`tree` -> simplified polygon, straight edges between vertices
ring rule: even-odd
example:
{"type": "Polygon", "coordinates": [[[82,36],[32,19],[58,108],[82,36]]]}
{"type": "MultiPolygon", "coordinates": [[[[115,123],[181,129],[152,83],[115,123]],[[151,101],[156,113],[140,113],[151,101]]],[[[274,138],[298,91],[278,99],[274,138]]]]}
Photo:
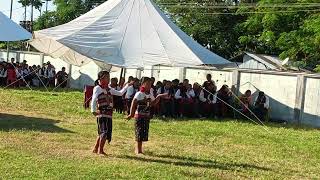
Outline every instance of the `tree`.
{"type": "MultiPolygon", "coordinates": [[[[259,53],[279,55],[283,59],[289,57],[293,64],[300,67],[312,69],[319,63],[320,55],[320,24],[320,14],[315,11],[319,7],[306,6],[300,4],[300,0],[261,0],[256,11],[265,13],[250,14],[244,22],[238,25],[243,34],[239,37],[239,41],[243,47],[243,50],[259,53]],[[289,1],[291,6],[281,7],[278,5],[288,4],[289,1]],[[266,4],[270,5],[272,2],[276,7],[265,7],[266,4]]],[[[247,12],[247,9],[239,9],[238,13],[247,12]]],[[[305,0],[304,3],[312,2],[312,0],[305,0]]]]}
{"type": "Polygon", "coordinates": [[[157,0],[156,2],[158,3],[163,11],[167,13],[170,18],[185,32],[189,35],[201,45],[218,54],[223,57],[228,59],[235,56],[239,53],[239,46],[240,44],[238,40],[239,34],[236,28],[238,23],[244,21],[243,16],[231,13],[236,13],[236,9],[235,6],[228,6],[231,2],[222,0],[214,1],[192,0],[186,0],[182,1],[178,0],[157,0]]]}

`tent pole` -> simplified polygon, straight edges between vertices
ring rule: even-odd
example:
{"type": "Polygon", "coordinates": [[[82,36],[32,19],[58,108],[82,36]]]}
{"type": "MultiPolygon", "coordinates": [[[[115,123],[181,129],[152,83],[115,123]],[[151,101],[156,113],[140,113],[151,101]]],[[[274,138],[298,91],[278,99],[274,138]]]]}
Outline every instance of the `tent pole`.
{"type": "Polygon", "coordinates": [[[123,75],[123,68],[121,68],[121,70],[119,82],[120,82],[121,79],[123,75]]]}
{"type": "Polygon", "coordinates": [[[9,62],[9,41],[7,41],[7,62],[9,62]]]}
{"type": "Polygon", "coordinates": [[[124,71],[123,77],[125,80],[126,76],[126,69],[124,68],[123,67],[124,71]]]}

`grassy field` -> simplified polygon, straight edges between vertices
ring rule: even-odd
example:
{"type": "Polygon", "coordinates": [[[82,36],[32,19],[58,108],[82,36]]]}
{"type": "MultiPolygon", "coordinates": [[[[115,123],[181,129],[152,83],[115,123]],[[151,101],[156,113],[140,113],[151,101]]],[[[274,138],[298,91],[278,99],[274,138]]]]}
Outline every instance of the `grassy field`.
{"type": "Polygon", "coordinates": [[[133,121],[126,122],[121,115],[115,113],[113,140],[111,145],[106,146],[107,157],[92,154],[91,150],[96,136],[96,127],[95,118],[87,111],[82,108],[83,97],[82,93],[76,91],[52,93],[43,91],[15,90],[0,90],[0,179],[26,178],[35,179],[131,179],[192,179],[196,178],[209,179],[320,179],[320,159],[319,130],[309,129],[302,129],[274,124],[267,124],[269,131],[265,131],[262,127],[245,121],[229,120],[218,121],[214,120],[200,120],[192,119],[163,121],[158,119],[153,119],[150,128],[150,140],[145,146],[146,156],[135,156],[134,151],[134,140],[133,121]]]}

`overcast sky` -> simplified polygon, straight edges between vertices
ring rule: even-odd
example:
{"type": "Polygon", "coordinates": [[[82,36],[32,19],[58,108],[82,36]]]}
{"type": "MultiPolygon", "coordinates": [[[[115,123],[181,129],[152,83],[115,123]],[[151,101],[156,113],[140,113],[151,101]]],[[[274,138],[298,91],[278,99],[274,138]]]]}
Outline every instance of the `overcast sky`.
{"type": "MultiPolygon", "coordinates": [[[[13,18],[12,18],[15,22],[19,23],[19,21],[24,20],[24,7],[22,7],[22,5],[18,3],[18,0],[13,0],[13,12],[12,14],[13,18]]],[[[10,14],[10,6],[11,0],[0,0],[0,11],[7,15],[9,18],[10,14]]],[[[31,7],[27,7],[27,20],[30,20],[30,17],[31,7]]],[[[40,14],[40,12],[39,11],[34,9],[34,19],[36,19],[40,14]]],[[[54,8],[52,1],[48,3],[48,10],[53,10],[54,8]]],[[[42,8],[42,11],[45,11],[46,5],[45,7],[45,3],[42,8]]],[[[46,0],[42,0],[44,1],[46,0]]]]}

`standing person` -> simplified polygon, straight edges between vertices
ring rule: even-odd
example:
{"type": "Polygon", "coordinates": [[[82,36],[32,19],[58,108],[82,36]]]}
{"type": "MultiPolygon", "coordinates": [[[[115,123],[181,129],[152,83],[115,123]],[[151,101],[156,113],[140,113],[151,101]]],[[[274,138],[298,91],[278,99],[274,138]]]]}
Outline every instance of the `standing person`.
{"type": "Polygon", "coordinates": [[[110,74],[106,71],[102,71],[98,73],[98,85],[94,87],[93,92],[93,94],[91,104],[91,111],[93,115],[97,117],[98,132],[98,136],[96,140],[96,143],[93,149],[93,153],[98,153],[103,155],[107,155],[104,151],[104,147],[106,140],[110,144],[112,136],[112,125],[113,103],[113,95],[120,96],[121,96],[126,92],[128,85],[125,86],[122,90],[118,91],[112,88],[109,88],[110,74]]]}
{"type": "Polygon", "coordinates": [[[7,77],[7,71],[2,63],[0,63],[0,86],[5,86],[6,85],[7,77]]]}
{"type": "Polygon", "coordinates": [[[56,82],[56,87],[60,86],[61,88],[65,88],[67,85],[68,74],[65,72],[65,67],[62,67],[62,70],[60,71],[56,74],[57,84],[56,82]]]}
{"type": "MultiPolygon", "coordinates": [[[[113,99],[114,104],[114,108],[118,113],[120,112],[120,108],[121,108],[119,104],[120,102],[121,100],[122,102],[122,96],[115,96],[114,94],[113,99]]],[[[118,85],[118,80],[117,78],[113,78],[111,79],[110,88],[112,88],[116,90],[120,90],[120,87],[118,85]]]]}
{"type": "Polygon", "coordinates": [[[8,64],[7,67],[7,85],[10,85],[11,87],[15,87],[17,83],[16,80],[17,80],[16,76],[17,77],[16,71],[13,65],[14,64],[8,64]]]}
{"type": "Polygon", "coordinates": [[[27,84],[28,87],[31,83],[31,79],[30,70],[28,64],[27,65],[25,59],[22,64],[23,69],[22,67],[22,73],[25,80],[27,84]]]}
{"type": "Polygon", "coordinates": [[[257,98],[255,99],[254,106],[255,113],[257,116],[261,121],[265,121],[265,118],[268,112],[269,106],[269,98],[266,96],[265,96],[264,92],[260,91],[257,98]]]}
{"type": "Polygon", "coordinates": [[[125,96],[127,108],[127,115],[131,114],[130,113],[130,109],[132,101],[137,91],[138,93],[139,89],[139,79],[135,78],[133,80],[133,85],[129,86],[127,92],[125,96]]]}
{"type": "MultiPolygon", "coordinates": [[[[125,95],[123,95],[119,101],[119,107],[120,105],[119,113],[124,113],[125,107],[124,108],[125,104],[125,95]]],[[[125,83],[125,79],[126,78],[122,77],[119,82],[118,88],[120,88],[120,89],[124,87],[125,83]]]]}
{"type": "Polygon", "coordinates": [[[21,66],[19,65],[20,66],[16,66],[16,71],[15,69],[16,75],[16,79],[20,79],[18,80],[20,81],[16,82],[16,86],[19,87],[23,86],[24,83],[23,78],[24,78],[23,75],[23,70],[21,66]]]}
{"type": "Polygon", "coordinates": [[[48,82],[47,82],[49,87],[54,87],[55,85],[55,81],[56,73],[54,67],[49,63],[47,68],[47,72],[48,82]]]}
{"type": "Polygon", "coordinates": [[[211,74],[207,74],[206,77],[207,80],[204,82],[203,87],[204,87],[206,83],[212,83],[214,87],[214,89],[212,90],[217,91],[217,87],[215,83],[216,82],[212,80],[212,75],[211,74]]]}
{"type": "Polygon", "coordinates": [[[143,154],[142,146],[144,142],[148,141],[149,129],[149,125],[151,117],[150,111],[152,106],[153,106],[158,103],[161,97],[164,97],[168,95],[166,94],[159,94],[156,98],[152,95],[150,91],[151,87],[151,79],[147,77],[145,77],[141,79],[142,85],[140,88],[140,91],[136,93],[131,105],[131,108],[130,113],[127,118],[129,119],[133,117],[135,117],[135,131],[136,149],[136,153],[139,154],[143,154]]]}
{"type": "Polygon", "coordinates": [[[39,70],[38,74],[40,78],[40,81],[42,81],[41,85],[43,86],[43,84],[46,85],[48,81],[47,74],[47,67],[45,66],[48,66],[44,63],[43,65],[39,70]]]}

